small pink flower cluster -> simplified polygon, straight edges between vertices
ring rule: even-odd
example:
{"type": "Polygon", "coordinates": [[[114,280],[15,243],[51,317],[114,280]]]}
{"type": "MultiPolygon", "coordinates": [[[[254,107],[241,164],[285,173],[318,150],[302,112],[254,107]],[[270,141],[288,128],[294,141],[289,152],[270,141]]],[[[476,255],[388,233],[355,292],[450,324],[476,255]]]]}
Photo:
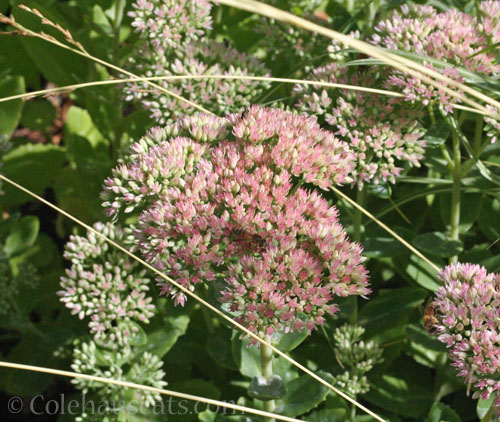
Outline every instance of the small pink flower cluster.
{"type": "MultiPolygon", "coordinates": [[[[269,76],[268,72],[256,58],[239,52],[235,49],[216,42],[209,43],[199,42],[195,42],[183,46],[182,56],[171,57],[171,60],[162,63],[155,58],[152,63],[145,63],[141,57],[136,59],[136,70],[148,77],[165,76],[198,75],[249,76],[269,76]]],[[[258,96],[269,86],[269,82],[250,80],[216,78],[208,79],[185,79],[174,81],[160,80],[155,83],[197,104],[207,107],[215,113],[223,115],[250,105],[250,99],[258,96]]],[[[127,100],[140,100],[145,109],[150,110],[152,118],[161,125],[174,121],[186,114],[191,114],[194,109],[189,105],[159,91],[151,92],[151,88],[144,82],[129,83],[126,88],[127,100]]]]}
{"type": "MultiPolygon", "coordinates": [[[[408,52],[442,62],[444,66],[438,66],[434,63],[424,61],[424,65],[462,83],[464,78],[459,74],[457,67],[481,74],[486,75],[500,71],[500,66],[496,64],[494,53],[490,51],[480,52],[489,45],[489,38],[498,36],[498,20],[488,15],[477,18],[453,9],[440,13],[430,6],[412,5],[403,5],[400,12],[395,12],[387,19],[379,23],[375,28],[376,34],[372,39],[374,43],[386,48],[408,52]]],[[[418,78],[406,75],[396,71],[388,80],[388,86],[396,86],[402,88],[408,100],[413,102],[418,101],[424,104],[435,102],[445,105],[444,111],[450,112],[452,101],[448,95],[440,90],[421,82],[418,78]]],[[[482,4],[485,13],[498,11],[498,5],[482,4]]]]}
{"type": "MultiPolygon", "coordinates": [[[[240,53],[229,45],[210,40],[207,31],[211,29],[212,22],[210,14],[211,4],[208,0],[137,0],[130,15],[134,18],[133,25],[141,35],[142,42],[137,53],[130,60],[130,64],[136,73],[146,77],[180,76],[185,75],[261,76],[269,76],[269,72],[255,57],[240,53]]],[[[237,79],[183,79],[174,81],[160,80],[155,83],[217,114],[224,115],[250,105],[252,100],[269,87],[269,82],[237,79]]],[[[154,90],[145,82],[132,82],[125,86],[126,101],[139,100],[145,109],[150,111],[152,118],[161,125],[175,121],[182,115],[194,113],[195,109],[187,103],[178,100],[158,90],[154,90]]]]}
{"type": "MultiPolygon", "coordinates": [[[[257,333],[265,334],[281,328],[287,331],[306,327],[310,330],[323,323],[325,314],[337,312],[333,297],[369,293],[367,273],[362,264],[361,247],[349,241],[344,230],[338,221],[337,210],[317,193],[309,193],[300,186],[309,183],[324,189],[352,180],[348,176],[354,165],[354,156],[345,143],[320,128],[314,118],[253,106],[241,115],[233,115],[223,119],[202,115],[186,118],[170,129],[154,129],[145,139],[134,145],[130,161],[114,170],[113,177],[106,180],[103,194],[108,214],[115,217],[122,209],[129,212],[137,208],[141,212],[134,231],[137,247],[148,261],[192,291],[198,283],[223,279],[226,284],[221,296],[238,320],[257,333]]],[[[169,285],[164,285],[164,290],[174,296],[176,304],[184,304],[186,295],[169,285]]]]}
{"type": "MultiPolygon", "coordinates": [[[[500,275],[487,273],[486,268],[476,265],[459,263],[446,267],[438,276],[445,284],[438,290],[434,301],[437,311],[438,324],[437,329],[438,339],[447,345],[449,357],[453,361],[452,366],[457,367],[458,375],[469,381],[476,390],[473,397],[487,399],[491,394],[500,392],[500,275]]],[[[500,394],[495,401],[495,406],[500,407],[500,394]]]]}
{"type": "MultiPolygon", "coordinates": [[[[364,183],[379,183],[388,181],[394,184],[403,169],[400,165],[406,162],[411,166],[419,167],[424,155],[425,142],[421,138],[424,132],[418,120],[422,113],[418,110],[410,110],[402,105],[402,100],[398,98],[388,98],[381,95],[344,89],[329,89],[318,86],[297,85],[294,90],[298,97],[297,107],[301,110],[318,116],[328,125],[336,130],[335,134],[348,143],[357,156],[357,161],[353,176],[360,190],[364,183]]],[[[380,83],[380,69],[373,67],[367,70],[354,71],[348,67],[332,63],[326,66],[317,68],[311,73],[314,80],[336,83],[356,85],[366,87],[378,87],[380,83]]]]}
{"type": "Polygon", "coordinates": [[[148,41],[143,48],[150,48],[149,54],[154,51],[158,58],[163,56],[166,61],[166,54],[171,50],[182,49],[184,44],[202,37],[212,26],[212,20],[210,14],[212,5],[209,0],[137,0],[132,5],[133,9],[128,15],[133,18],[132,26],[148,41]]]}
{"type": "Polygon", "coordinates": [[[490,44],[494,44],[500,42],[500,1],[482,1],[480,4],[479,9],[482,15],[481,18],[481,24],[483,33],[489,38],[490,44]]]}

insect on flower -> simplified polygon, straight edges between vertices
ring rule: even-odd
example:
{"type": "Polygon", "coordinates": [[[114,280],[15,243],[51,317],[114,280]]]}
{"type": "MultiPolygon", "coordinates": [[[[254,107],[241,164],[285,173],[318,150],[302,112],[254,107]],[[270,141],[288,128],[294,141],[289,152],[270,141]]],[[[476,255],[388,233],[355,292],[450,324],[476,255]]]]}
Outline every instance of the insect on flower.
{"type": "Polygon", "coordinates": [[[241,119],[244,120],[247,116],[250,110],[247,106],[243,111],[241,115],[241,119]]]}
{"type": "Polygon", "coordinates": [[[425,329],[429,334],[434,335],[436,331],[438,322],[439,322],[436,316],[436,305],[433,301],[428,302],[428,303],[424,312],[423,323],[423,325],[425,329]]]}
{"type": "Polygon", "coordinates": [[[246,247],[253,250],[257,252],[261,252],[265,249],[266,243],[265,239],[263,239],[260,235],[256,234],[252,234],[248,232],[241,228],[236,228],[231,231],[231,236],[233,236],[235,242],[243,242],[246,247]]]}

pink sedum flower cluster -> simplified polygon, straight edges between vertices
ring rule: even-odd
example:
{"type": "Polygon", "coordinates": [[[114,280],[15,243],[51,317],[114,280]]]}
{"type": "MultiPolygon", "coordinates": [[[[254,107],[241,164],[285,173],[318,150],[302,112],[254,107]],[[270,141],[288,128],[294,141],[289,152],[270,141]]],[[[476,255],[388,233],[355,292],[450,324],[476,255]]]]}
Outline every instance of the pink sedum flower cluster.
{"type": "MultiPolygon", "coordinates": [[[[442,270],[438,277],[444,284],[437,292],[434,302],[437,312],[438,323],[436,330],[439,340],[447,345],[449,350],[448,354],[453,366],[458,369],[458,375],[467,380],[476,390],[473,397],[487,399],[493,393],[499,394],[500,388],[500,275],[487,272],[485,268],[477,265],[459,263],[451,265],[442,270]]],[[[495,401],[495,406],[500,407],[500,394],[495,401]]]]}
{"type": "Polygon", "coordinates": [[[500,1],[482,1],[480,4],[479,9],[482,15],[481,18],[481,24],[483,33],[489,38],[491,44],[494,44],[500,42],[500,1]]]}
{"type": "MultiPolygon", "coordinates": [[[[240,53],[227,42],[220,43],[210,39],[208,32],[212,27],[211,4],[208,0],[138,0],[133,5],[134,9],[130,14],[134,19],[132,24],[140,35],[142,41],[135,55],[128,62],[136,73],[146,77],[159,77],[193,75],[254,76],[269,76],[269,72],[260,61],[250,55],[240,53]]],[[[162,80],[155,81],[156,84],[217,114],[224,115],[250,105],[252,100],[269,87],[269,82],[238,79],[194,79],[162,80]]],[[[174,98],[144,82],[131,82],[125,86],[126,101],[138,100],[150,113],[152,118],[160,125],[173,122],[181,116],[194,113],[196,109],[190,105],[174,98]]]]}
{"type": "MultiPolygon", "coordinates": [[[[301,185],[307,182],[323,189],[351,181],[349,174],[354,167],[354,155],[345,143],[320,128],[315,118],[254,106],[239,115],[232,115],[225,119],[200,114],[182,119],[178,124],[162,129],[155,129],[132,148],[133,153],[128,161],[113,171],[113,176],[106,180],[103,195],[108,214],[115,217],[121,211],[139,211],[138,223],[134,230],[137,247],[148,261],[191,290],[199,283],[223,281],[222,300],[241,322],[256,333],[268,334],[280,328],[287,331],[305,328],[310,330],[323,323],[325,314],[337,312],[334,297],[369,293],[367,272],[362,264],[361,246],[349,241],[343,228],[338,221],[337,210],[316,192],[307,192],[301,185]]],[[[176,304],[184,304],[186,296],[169,284],[162,289],[173,296],[176,304]]]]}
{"type": "Polygon", "coordinates": [[[128,13],[133,19],[132,25],[148,42],[142,47],[153,50],[142,53],[150,53],[154,51],[159,57],[163,56],[166,61],[165,55],[171,50],[182,49],[184,44],[202,38],[206,31],[212,28],[212,19],[210,14],[212,5],[209,0],[137,0],[132,4],[133,10],[128,13]]]}
{"type": "MultiPolygon", "coordinates": [[[[485,10],[485,15],[478,18],[471,16],[466,13],[451,9],[445,12],[439,12],[431,6],[417,5],[403,5],[400,12],[395,12],[387,19],[379,23],[375,28],[376,34],[372,37],[372,42],[386,48],[404,51],[437,60],[445,64],[445,68],[440,68],[429,61],[424,61],[424,65],[443,74],[456,81],[463,82],[464,80],[457,70],[457,66],[482,75],[489,75],[500,71],[500,67],[495,61],[494,52],[490,51],[480,52],[489,45],[490,39],[498,36],[498,19],[486,14],[494,11],[498,12],[498,5],[488,4],[497,2],[484,2],[481,7],[485,10]]],[[[388,81],[387,85],[399,87],[407,95],[407,99],[413,102],[418,101],[424,104],[435,103],[442,103],[446,112],[451,112],[451,100],[445,92],[421,82],[418,78],[395,71],[388,81]]]]}
{"type": "MultiPolygon", "coordinates": [[[[365,183],[376,184],[386,182],[395,183],[397,178],[402,172],[404,163],[414,167],[419,167],[424,155],[426,143],[422,138],[424,131],[418,119],[422,113],[418,110],[410,110],[403,106],[401,98],[388,98],[381,95],[345,89],[328,89],[324,87],[297,85],[294,90],[298,98],[297,106],[299,110],[319,116],[320,120],[335,130],[335,134],[348,143],[352,150],[356,152],[357,161],[353,176],[360,190],[365,183]]],[[[314,69],[311,75],[314,80],[367,87],[379,87],[381,78],[378,74],[382,71],[375,67],[368,70],[353,71],[352,68],[332,63],[326,66],[314,69]]]]}

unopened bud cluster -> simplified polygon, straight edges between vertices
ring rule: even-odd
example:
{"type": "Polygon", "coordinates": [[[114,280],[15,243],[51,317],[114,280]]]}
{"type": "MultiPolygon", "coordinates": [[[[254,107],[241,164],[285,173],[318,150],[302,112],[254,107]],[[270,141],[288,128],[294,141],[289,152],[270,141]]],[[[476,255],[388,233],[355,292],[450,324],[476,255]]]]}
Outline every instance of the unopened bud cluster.
{"type": "MultiPolygon", "coordinates": [[[[146,271],[137,263],[109,245],[104,239],[89,231],[86,237],[80,236],[71,236],[65,247],[64,257],[71,261],[71,267],[66,270],[66,275],[62,277],[60,282],[62,290],[58,292],[60,299],[71,312],[81,318],[89,318],[89,328],[96,341],[115,348],[125,345],[135,334],[138,330],[137,323],[148,323],[150,318],[154,315],[154,306],[152,302],[152,298],[147,296],[149,280],[146,276],[146,271]]],[[[116,227],[109,223],[96,223],[92,228],[118,243],[122,243],[125,237],[125,233],[120,227],[116,227]]]]}
{"type": "MultiPolygon", "coordinates": [[[[78,343],[74,348],[72,369],[77,373],[121,381],[137,383],[159,388],[164,388],[168,384],[163,380],[165,373],[162,368],[163,364],[161,359],[149,352],[142,352],[135,348],[127,345],[119,350],[112,350],[100,348],[94,341],[78,343]]],[[[71,382],[86,394],[90,391],[97,391],[102,399],[122,403],[126,402],[124,395],[126,390],[121,386],[80,378],[76,378],[71,382]]],[[[145,390],[133,390],[137,400],[147,407],[153,406],[155,402],[161,400],[161,395],[145,390]]]]}
{"type": "Polygon", "coordinates": [[[383,351],[376,342],[370,341],[366,342],[362,340],[365,329],[359,326],[346,324],[336,329],[333,336],[335,343],[335,353],[337,359],[346,370],[343,374],[335,377],[336,385],[352,396],[356,396],[360,394],[364,394],[368,392],[370,388],[369,382],[365,374],[371,370],[373,366],[383,361],[382,356],[383,351]]]}

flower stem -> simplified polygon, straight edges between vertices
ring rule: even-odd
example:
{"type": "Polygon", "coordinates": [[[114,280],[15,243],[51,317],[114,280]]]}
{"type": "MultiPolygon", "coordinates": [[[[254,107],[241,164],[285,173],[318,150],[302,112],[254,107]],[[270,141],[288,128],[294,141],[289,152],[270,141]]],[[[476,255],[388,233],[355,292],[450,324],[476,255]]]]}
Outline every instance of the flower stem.
{"type": "MultiPolygon", "coordinates": [[[[272,349],[262,343],[260,346],[261,364],[261,369],[262,375],[265,379],[269,380],[273,375],[272,354],[272,349]]],[[[265,411],[269,412],[273,412],[276,407],[275,400],[268,400],[263,402],[263,407],[265,411]]],[[[267,335],[265,339],[267,343],[271,343],[271,336],[267,335]]],[[[269,418],[268,421],[271,422],[275,422],[275,418],[269,418]]]]}
{"type": "MultiPolygon", "coordinates": [[[[353,240],[356,242],[360,242],[361,238],[361,232],[362,214],[360,209],[356,208],[354,211],[354,223],[353,240]]],[[[356,203],[362,207],[364,206],[364,201],[365,197],[364,192],[363,190],[357,190],[356,199],[356,203]]]]}
{"type": "MultiPolygon", "coordinates": [[[[362,213],[360,209],[355,208],[353,218],[353,239],[356,243],[361,241],[362,213]]],[[[358,316],[358,300],[357,296],[353,296],[354,303],[352,312],[351,316],[348,320],[353,324],[357,324],[358,316]]],[[[356,195],[356,202],[360,207],[364,207],[365,197],[364,189],[363,191],[358,189],[356,195]]]]}
{"type": "MultiPolygon", "coordinates": [[[[459,137],[457,132],[454,129],[452,134],[453,148],[453,171],[452,169],[453,179],[451,207],[450,236],[451,240],[459,240],[460,211],[461,199],[460,195],[461,183],[461,154],[459,137]]],[[[454,263],[458,261],[458,256],[454,256],[450,258],[450,263],[454,263]]]]}
{"type": "Polygon", "coordinates": [[[356,422],[356,406],[352,405],[351,405],[350,419],[350,422],[356,422]]]}

